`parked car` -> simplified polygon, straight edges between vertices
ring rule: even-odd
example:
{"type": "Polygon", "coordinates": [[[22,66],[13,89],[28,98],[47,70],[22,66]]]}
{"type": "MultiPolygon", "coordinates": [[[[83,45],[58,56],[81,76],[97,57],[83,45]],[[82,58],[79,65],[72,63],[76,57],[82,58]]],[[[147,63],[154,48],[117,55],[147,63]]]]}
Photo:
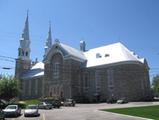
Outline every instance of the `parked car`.
{"type": "Polygon", "coordinates": [[[117,99],[117,104],[122,104],[127,103],[129,102],[125,99],[123,98],[118,100],[117,99]]]}
{"type": "Polygon", "coordinates": [[[24,111],[24,115],[25,117],[30,116],[39,116],[40,114],[39,113],[38,106],[36,105],[28,105],[26,109],[24,111]]]}
{"type": "Polygon", "coordinates": [[[2,110],[1,108],[0,111],[0,120],[5,120],[5,116],[3,111],[2,110]]]}
{"type": "Polygon", "coordinates": [[[43,101],[51,104],[53,108],[60,108],[61,104],[61,101],[58,99],[46,99],[43,101]]]}
{"type": "Polygon", "coordinates": [[[110,104],[116,103],[118,101],[112,98],[108,98],[110,99],[107,99],[107,103],[110,104]]]}
{"type": "Polygon", "coordinates": [[[47,102],[42,102],[38,105],[39,109],[52,109],[52,104],[51,104],[47,102]]]}
{"type": "Polygon", "coordinates": [[[21,115],[21,108],[17,105],[8,105],[3,111],[5,116],[17,116],[21,115]]]}
{"type": "Polygon", "coordinates": [[[53,100],[52,103],[53,107],[56,108],[60,108],[61,105],[62,107],[61,101],[57,99],[55,100],[53,100]]]}
{"type": "Polygon", "coordinates": [[[75,106],[75,100],[71,99],[66,99],[64,102],[64,106],[75,106]]]}

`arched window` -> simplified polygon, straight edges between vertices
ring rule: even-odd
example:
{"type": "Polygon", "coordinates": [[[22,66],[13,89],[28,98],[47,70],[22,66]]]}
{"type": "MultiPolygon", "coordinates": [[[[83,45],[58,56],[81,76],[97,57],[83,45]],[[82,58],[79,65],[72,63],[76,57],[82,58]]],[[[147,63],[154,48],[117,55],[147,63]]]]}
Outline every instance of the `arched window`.
{"type": "Polygon", "coordinates": [[[53,64],[53,77],[55,78],[59,78],[60,72],[60,63],[57,62],[53,64]]]}
{"type": "Polygon", "coordinates": [[[26,56],[28,56],[28,52],[26,52],[26,56]]]}
{"type": "Polygon", "coordinates": [[[24,51],[22,49],[22,56],[24,56],[24,51]]]}
{"type": "Polygon", "coordinates": [[[21,56],[21,51],[19,49],[18,55],[21,56]]]}
{"type": "Polygon", "coordinates": [[[58,53],[54,55],[51,62],[52,62],[52,75],[53,79],[59,79],[59,81],[62,75],[62,65],[63,63],[61,54],[58,53]]]}

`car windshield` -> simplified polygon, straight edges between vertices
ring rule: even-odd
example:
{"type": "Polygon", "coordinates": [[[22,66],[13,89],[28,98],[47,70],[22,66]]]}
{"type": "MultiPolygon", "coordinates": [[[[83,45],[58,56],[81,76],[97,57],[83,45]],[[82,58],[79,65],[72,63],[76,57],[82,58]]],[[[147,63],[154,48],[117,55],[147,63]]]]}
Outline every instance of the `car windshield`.
{"type": "Polygon", "coordinates": [[[27,109],[37,109],[37,106],[28,106],[27,109]]]}
{"type": "Polygon", "coordinates": [[[46,104],[51,104],[48,102],[43,102],[46,104]]]}
{"type": "Polygon", "coordinates": [[[68,99],[65,101],[69,102],[72,102],[72,99],[68,99]]]}
{"type": "Polygon", "coordinates": [[[18,107],[16,106],[7,106],[6,110],[7,109],[16,109],[18,107]]]}

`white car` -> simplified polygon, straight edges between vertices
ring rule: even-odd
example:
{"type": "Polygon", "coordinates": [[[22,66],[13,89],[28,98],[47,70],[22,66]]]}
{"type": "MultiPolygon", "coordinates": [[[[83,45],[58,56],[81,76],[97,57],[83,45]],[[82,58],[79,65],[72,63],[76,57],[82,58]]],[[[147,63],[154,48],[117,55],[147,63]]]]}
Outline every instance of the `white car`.
{"type": "Polygon", "coordinates": [[[39,111],[38,108],[38,106],[36,105],[28,105],[26,109],[24,111],[24,115],[25,117],[30,116],[39,116],[40,115],[38,111],[39,111]]]}
{"type": "Polygon", "coordinates": [[[75,100],[71,99],[66,99],[66,101],[64,101],[64,106],[75,106],[75,100]]]}
{"type": "Polygon", "coordinates": [[[3,111],[5,116],[17,116],[21,115],[21,108],[17,105],[8,105],[3,111]]]}

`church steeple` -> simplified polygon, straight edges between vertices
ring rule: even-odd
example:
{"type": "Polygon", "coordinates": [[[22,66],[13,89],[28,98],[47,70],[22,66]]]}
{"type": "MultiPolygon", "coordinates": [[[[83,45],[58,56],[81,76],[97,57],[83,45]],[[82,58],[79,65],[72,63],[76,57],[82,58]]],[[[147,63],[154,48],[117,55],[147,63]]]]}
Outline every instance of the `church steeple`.
{"type": "Polygon", "coordinates": [[[44,56],[46,56],[46,55],[50,49],[52,45],[52,41],[51,28],[51,23],[49,21],[49,29],[48,36],[46,40],[45,47],[45,52],[44,56]]]}
{"type": "Polygon", "coordinates": [[[24,28],[20,39],[20,45],[18,49],[18,58],[16,60],[16,65],[15,74],[16,78],[18,78],[19,79],[23,72],[30,69],[31,67],[30,52],[30,45],[29,30],[29,19],[28,12],[27,10],[27,15],[24,28]]]}
{"type": "Polygon", "coordinates": [[[28,21],[29,17],[28,19],[29,15],[28,17],[28,12],[27,10],[27,15],[24,28],[23,30],[22,37],[24,40],[29,40],[29,19],[28,21]]]}
{"type": "Polygon", "coordinates": [[[22,35],[21,36],[20,42],[20,46],[18,50],[19,54],[18,53],[18,58],[21,58],[23,60],[30,60],[30,45],[29,30],[29,19],[28,12],[27,10],[27,15],[26,19],[25,24],[22,35]]]}

